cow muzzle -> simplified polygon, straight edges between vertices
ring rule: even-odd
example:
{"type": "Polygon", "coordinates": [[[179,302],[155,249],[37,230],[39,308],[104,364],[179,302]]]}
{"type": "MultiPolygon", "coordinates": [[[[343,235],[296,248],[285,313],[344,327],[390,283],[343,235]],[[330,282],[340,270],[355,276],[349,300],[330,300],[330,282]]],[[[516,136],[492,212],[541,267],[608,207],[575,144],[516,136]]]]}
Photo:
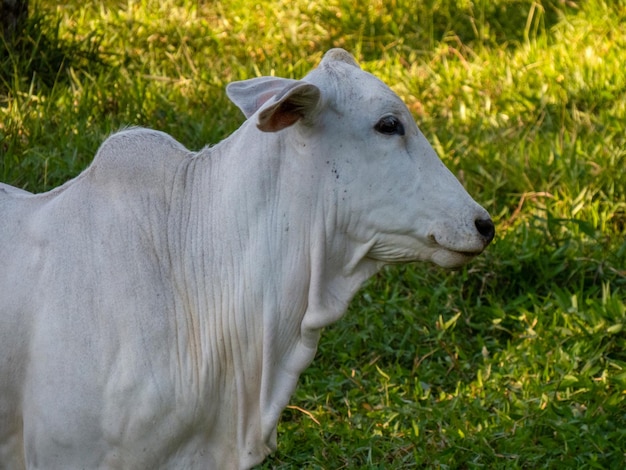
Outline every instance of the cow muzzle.
{"type": "Polygon", "coordinates": [[[475,219],[472,225],[468,224],[465,229],[453,229],[449,223],[434,226],[429,237],[432,253],[430,257],[431,261],[443,267],[450,268],[460,267],[468,262],[483,252],[484,250],[494,238],[495,234],[495,226],[491,218],[483,214],[475,219]]]}
{"type": "Polygon", "coordinates": [[[492,241],[495,235],[495,226],[491,218],[479,218],[475,220],[474,224],[479,234],[482,239],[484,244],[483,249],[492,241]]]}

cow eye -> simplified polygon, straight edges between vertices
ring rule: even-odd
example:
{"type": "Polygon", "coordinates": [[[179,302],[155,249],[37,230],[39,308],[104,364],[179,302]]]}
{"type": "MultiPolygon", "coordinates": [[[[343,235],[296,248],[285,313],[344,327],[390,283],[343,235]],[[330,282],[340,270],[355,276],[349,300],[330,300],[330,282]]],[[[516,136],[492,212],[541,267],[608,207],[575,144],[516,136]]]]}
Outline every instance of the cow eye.
{"type": "Polygon", "coordinates": [[[405,131],[404,127],[398,118],[394,116],[383,116],[374,127],[375,130],[380,133],[386,135],[398,135],[402,136],[405,135],[405,131]]]}

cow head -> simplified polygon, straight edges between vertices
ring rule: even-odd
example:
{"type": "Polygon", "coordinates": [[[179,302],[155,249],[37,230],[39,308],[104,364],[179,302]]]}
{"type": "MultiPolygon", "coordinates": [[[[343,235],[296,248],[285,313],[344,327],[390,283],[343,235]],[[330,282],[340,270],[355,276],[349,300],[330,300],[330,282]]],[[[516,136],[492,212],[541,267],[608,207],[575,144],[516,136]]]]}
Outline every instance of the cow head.
{"type": "Polygon", "coordinates": [[[388,263],[418,260],[428,260],[445,267],[460,266],[482,252],[494,237],[494,226],[487,212],[470,197],[458,181],[443,164],[418,128],[405,104],[389,87],[372,75],[362,70],[351,55],[340,49],[331,49],[324,57],[321,63],[302,80],[263,77],[229,84],[228,95],[240,108],[248,118],[255,119],[258,129],[267,132],[279,132],[290,128],[289,142],[298,153],[306,153],[308,158],[315,159],[315,166],[323,176],[319,188],[336,208],[336,224],[341,232],[367,249],[367,258],[388,263]]]}

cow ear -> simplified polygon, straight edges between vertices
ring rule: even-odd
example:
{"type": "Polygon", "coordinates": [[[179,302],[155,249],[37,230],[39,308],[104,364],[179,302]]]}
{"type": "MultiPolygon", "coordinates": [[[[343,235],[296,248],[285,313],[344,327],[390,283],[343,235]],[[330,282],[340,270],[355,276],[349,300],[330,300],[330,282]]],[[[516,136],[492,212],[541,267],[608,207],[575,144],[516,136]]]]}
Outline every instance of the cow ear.
{"type": "Polygon", "coordinates": [[[278,94],[273,101],[269,103],[260,111],[257,125],[260,130],[267,132],[276,132],[295,124],[298,120],[303,119],[310,118],[317,108],[321,94],[319,88],[314,85],[305,82],[297,81],[296,83],[289,85],[278,94]]]}
{"type": "Polygon", "coordinates": [[[320,99],[319,89],[313,85],[297,80],[272,77],[261,77],[230,83],[226,90],[229,97],[242,111],[248,119],[260,110],[258,125],[259,129],[269,132],[274,132],[286,128],[313,111],[320,99]]]}
{"type": "Polygon", "coordinates": [[[231,101],[237,105],[248,119],[253,115],[270,99],[290,85],[300,82],[296,80],[272,77],[259,77],[242,81],[233,82],[228,85],[226,89],[227,94],[231,101]]]}

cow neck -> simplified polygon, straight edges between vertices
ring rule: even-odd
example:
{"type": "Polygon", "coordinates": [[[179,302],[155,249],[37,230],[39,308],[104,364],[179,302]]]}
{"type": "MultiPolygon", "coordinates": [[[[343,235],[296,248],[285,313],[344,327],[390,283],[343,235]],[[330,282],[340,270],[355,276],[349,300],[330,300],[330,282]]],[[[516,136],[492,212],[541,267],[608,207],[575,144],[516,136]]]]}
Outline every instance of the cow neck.
{"type": "Polygon", "coordinates": [[[300,155],[286,155],[288,133],[260,134],[248,121],[227,140],[210,149],[205,149],[188,162],[182,174],[186,190],[181,198],[179,229],[181,262],[178,305],[182,313],[179,328],[180,355],[187,355],[185,369],[189,371],[188,379],[199,398],[219,402],[223,398],[236,401],[233,408],[238,416],[216,417],[220,435],[238,442],[237,448],[254,464],[275,448],[276,424],[295,388],[300,374],[314,358],[321,329],[339,319],[362,282],[381,266],[364,258],[368,248],[353,246],[336,232],[336,201],[331,201],[315,179],[315,166],[300,155]]]}

